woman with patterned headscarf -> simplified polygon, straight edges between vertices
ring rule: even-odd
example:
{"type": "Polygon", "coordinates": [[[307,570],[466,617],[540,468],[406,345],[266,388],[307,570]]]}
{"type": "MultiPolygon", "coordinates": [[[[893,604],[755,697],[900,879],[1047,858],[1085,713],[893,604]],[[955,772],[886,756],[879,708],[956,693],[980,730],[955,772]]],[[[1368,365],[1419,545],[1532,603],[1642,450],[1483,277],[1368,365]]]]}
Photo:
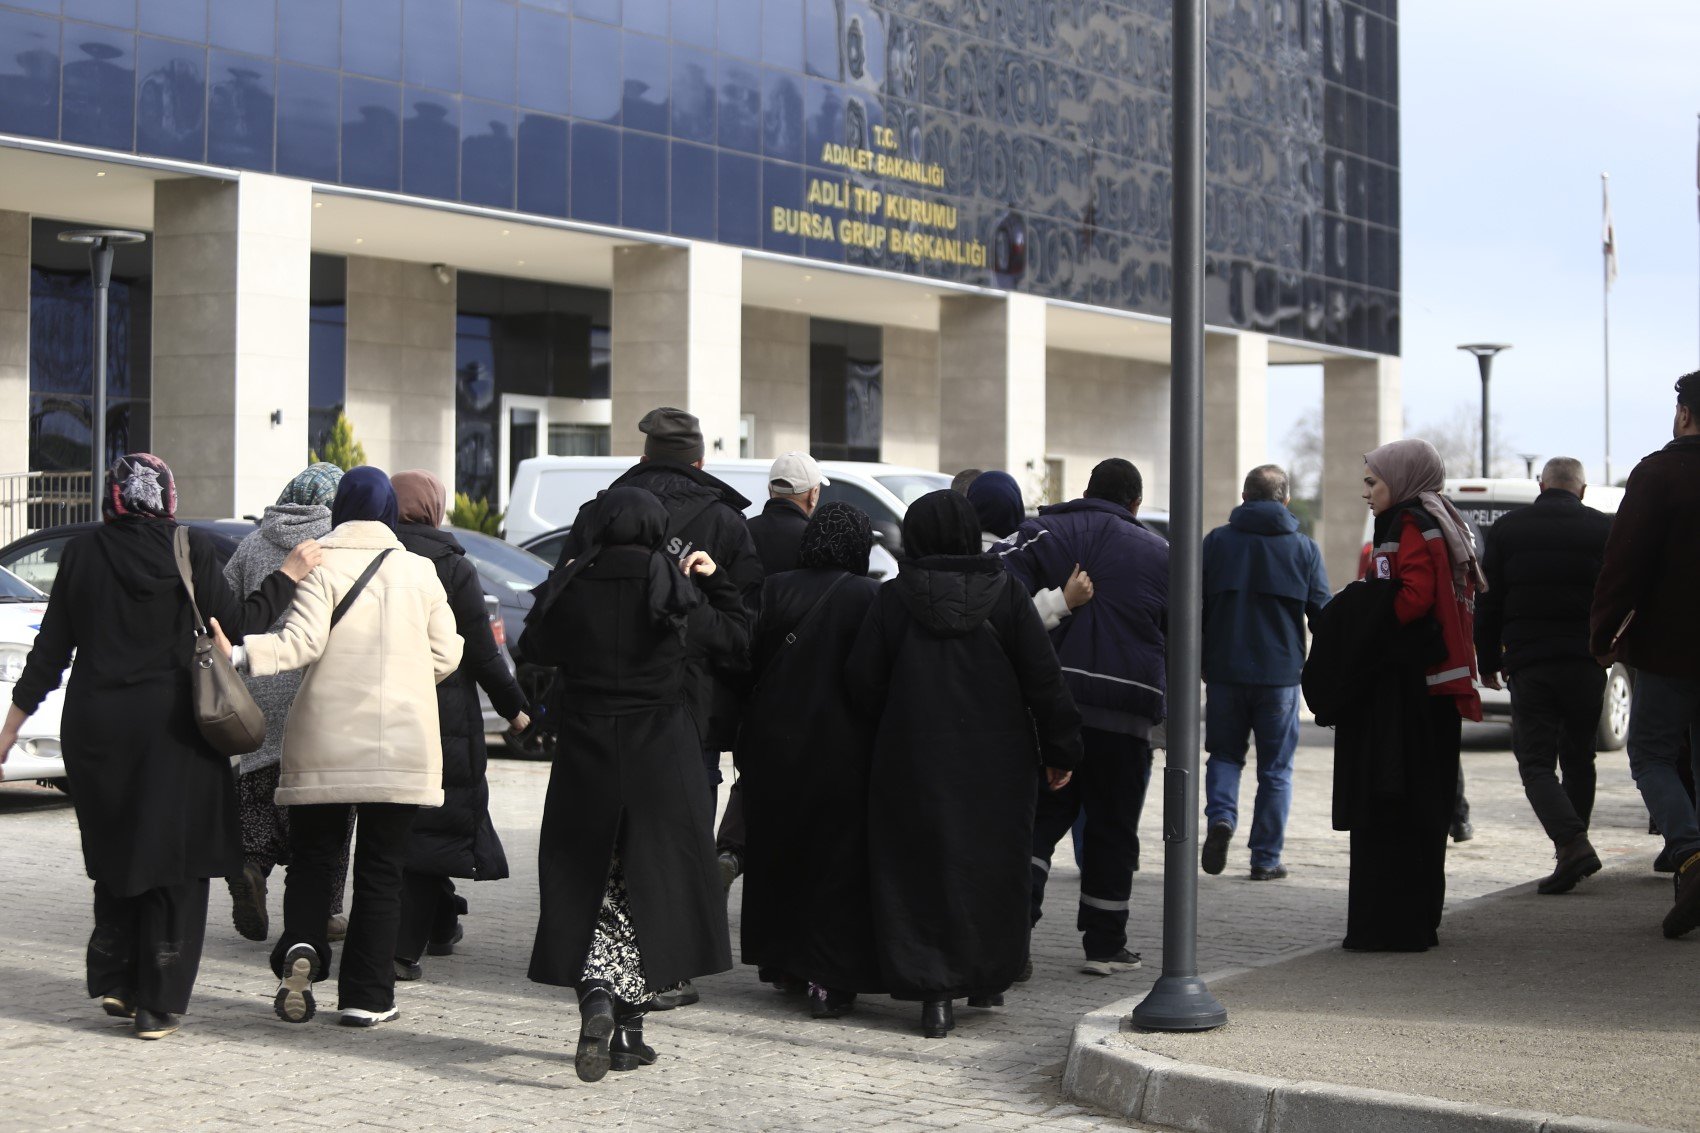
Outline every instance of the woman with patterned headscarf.
{"type": "Polygon", "coordinates": [[[857,993],[884,991],[873,949],[868,892],[865,796],[870,735],[865,718],[853,709],[844,690],[843,667],[880,585],[866,575],[873,538],[869,515],[851,504],[832,502],[820,505],[801,534],[799,569],[771,576],[765,581],[752,647],[753,690],[743,717],[736,750],[745,799],[747,834],[741,930],[742,959],[778,985],[808,983],[811,1012],[819,1019],[851,1011],[857,993]]]}
{"type": "MultiPolygon", "coordinates": [[[[94,883],[95,928],[87,950],[88,991],[111,1016],[133,1018],[137,1036],[156,1040],[176,1030],[192,992],[203,945],[209,878],[230,876],[242,867],[235,783],[229,761],[205,743],[196,725],[189,680],[195,626],[174,553],[176,493],[171,471],[158,457],[135,452],[117,459],[106,476],[102,526],[67,543],[48,607],[0,735],[0,760],[13,747],[19,728],[76,659],[64,697],[61,739],[88,872],[94,883]]],[[[208,624],[216,620],[232,638],[265,628],[288,606],[299,583],[320,561],[316,543],[299,544],[245,601],[234,597],[221,574],[215,548],[203,534],[189,528],[188,550],[196,603],[208,624]]]]}
{"type": "MultiPolygon", "coordinates": [[[[237,931],[248,940],[265,941],[269,934],[267,883],[273,867],[288,862],[288,808],[274,805],[286,720],[302,681],[301,671],[247,678],[248,687],[266,716],[267,736],[260,749],[241,758],[238,788],[243,855],[242,870],[226,879],[232,900],[232,916],[237,931]]],[[[297,545],[324,538],[331,530],[331,504],[344,471],[334,464],[321,462],[310,465],[287,484],[275,504],[267,507],[256,530],[245,536],[225,566],[224,577],[238,595],[250,594],[278,568],[297,545]]],[[[345,839],[328,932],[332,939],[340,939],[346,929],[342,897],[348,872],[349,846],[345,839]]],[[[269,630],[278,629],[282,613],[269,630]]]]}

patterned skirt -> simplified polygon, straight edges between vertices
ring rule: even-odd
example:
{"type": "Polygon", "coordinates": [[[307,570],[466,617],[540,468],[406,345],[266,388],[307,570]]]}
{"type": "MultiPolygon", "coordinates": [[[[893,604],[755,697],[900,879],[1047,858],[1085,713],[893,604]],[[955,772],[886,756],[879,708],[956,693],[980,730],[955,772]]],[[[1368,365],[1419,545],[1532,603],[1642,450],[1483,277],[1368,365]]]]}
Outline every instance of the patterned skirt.
{"type": "Polygon", "coordinates": [[[616,851],[611,861],[606,889],[599,911],[590,951],[586,958],[583,975],[584,980],[601,980],[611,985],[616,998],[629,1005],[640,1006],[653,997],[647,987],[621,861],[616,851]]]}

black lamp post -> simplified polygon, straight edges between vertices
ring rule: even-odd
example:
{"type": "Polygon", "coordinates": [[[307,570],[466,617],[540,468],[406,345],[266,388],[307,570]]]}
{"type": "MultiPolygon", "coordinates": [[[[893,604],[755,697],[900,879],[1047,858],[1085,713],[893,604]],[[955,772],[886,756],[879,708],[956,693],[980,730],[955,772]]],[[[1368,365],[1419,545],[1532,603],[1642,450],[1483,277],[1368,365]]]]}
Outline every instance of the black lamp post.
{"type": "Polygon", "coordinates": [[[88,247],[95,302],[94,319],[94,361],[91,391],[92,519],[99,520],[101,512],[101,499],[106,468],[106,425],[107,321],[109,291],[114,251],[117,246],[141,243],[146,237],[143,232],[117,229],[82,229],[60,232],[59,241],[88,247]]]}
{"type": "Polygon", "coordinates": [[[1479,343],[1459,345],[1458,349],[1475,355],[1480,373],[1482,391],[1481,402],[1481,476],[1486,479],[1490,474],[1490,412],[1489,383],[1493,358],[1499,353],[1511,348],[1510,344],[1492,344],[1479,343]]]}

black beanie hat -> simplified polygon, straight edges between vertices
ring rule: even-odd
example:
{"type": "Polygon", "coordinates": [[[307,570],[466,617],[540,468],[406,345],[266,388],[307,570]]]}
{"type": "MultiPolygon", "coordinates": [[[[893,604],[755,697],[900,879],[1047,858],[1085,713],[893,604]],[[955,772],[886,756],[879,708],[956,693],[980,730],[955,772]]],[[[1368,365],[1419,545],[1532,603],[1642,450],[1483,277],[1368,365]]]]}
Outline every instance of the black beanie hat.
{"type": "Polygon", "coordinates": [[[649,460],[691,464],[704,458],[705,450],[699,419],[690,413],[672,407],[661,407],[648,412],[639,423],[639,430],[646,435],[644,454],[649,460]]]}

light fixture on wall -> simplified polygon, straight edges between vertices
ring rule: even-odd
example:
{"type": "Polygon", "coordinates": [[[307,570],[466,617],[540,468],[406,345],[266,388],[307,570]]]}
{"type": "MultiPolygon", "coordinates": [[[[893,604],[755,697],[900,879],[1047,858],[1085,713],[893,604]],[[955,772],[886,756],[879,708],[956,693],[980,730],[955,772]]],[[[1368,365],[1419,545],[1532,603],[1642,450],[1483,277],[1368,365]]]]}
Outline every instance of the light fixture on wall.
{"type": "Polygon", "coordinates": [[[270,415],[270,422],[275,427],[281,426],[283,422],[283,411],[280,409],[274,409],[270,415]]]}
{"type": "Polygon", "coordinates": [[[452,280],[452,273],[446,264],[438,262],[431,265],[431,268],[440,284],[447,286],[452,280]]]}

